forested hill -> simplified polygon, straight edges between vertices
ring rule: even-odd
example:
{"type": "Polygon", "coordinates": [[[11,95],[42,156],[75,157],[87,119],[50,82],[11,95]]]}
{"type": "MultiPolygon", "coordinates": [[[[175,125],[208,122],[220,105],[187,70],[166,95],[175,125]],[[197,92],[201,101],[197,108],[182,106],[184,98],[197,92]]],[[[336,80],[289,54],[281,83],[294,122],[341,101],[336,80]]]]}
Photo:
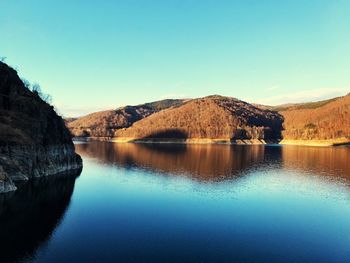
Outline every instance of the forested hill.
{"type": "Polygon", "coordinates": [[[276,108],[284,118],[284,127],[283,138],[293,140],[322,140],[339,139],[343,138],[345,140],[350,139],[350,94],[345,96],[323,101],[318,102],[298,104],[281,107],[276,108]]]}

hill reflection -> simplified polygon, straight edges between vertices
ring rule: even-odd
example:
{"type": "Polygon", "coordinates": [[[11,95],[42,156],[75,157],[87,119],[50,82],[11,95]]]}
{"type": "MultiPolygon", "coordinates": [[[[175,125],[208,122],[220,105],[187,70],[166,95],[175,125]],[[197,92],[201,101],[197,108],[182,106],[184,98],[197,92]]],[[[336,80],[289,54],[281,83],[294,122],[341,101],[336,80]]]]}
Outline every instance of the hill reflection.
{"type": "Polygon", "coordinates": [[[281,154],[282,154],[283,164],[286,169],[291,169],[318,175],[331,176],[344,179],[350,184],[350,147],[345,146],[343,147],[314,147],[292,146],[283,146],[281,154]]]}
{"type": "Polygon", "coordinates": [[[75,145],[77,152],[84,156],[96,158],[100,161],[107,164],[115,164],[121,167],[127,168],[137,168],[172,174],[181,174],[201,180],[221,180],[230,177],[230,178],[238,176],[247,170],[251,169],[264,162],[264,154],[265,148],[262,146],[254,146],[246,147],[242,146],[232,147],[221,145],[196,145],[166,144],[123,144],[103,142],[91,142],[91,143],[75,145]]]}
{"type": "Polygon", "coordinates": [[[230,145],[197,145],[153,144],[123,144],[103,142],[91,142],[76,145],[76,150],[83,156],[97,159],[101,162],[107,164],[113,164],[127,169],[134,168],[151,170],[157,172],[161,172],[173,174],[183,174],[199,180],[223,180],[241,176],[252,170],[259,169],[280,169],[297,170],[303,172],[340,176],[349,180],[350,170],[350,147],[326,147],[280,146],[266,146],[260,145],[254,146],[230,145]]]}
{"type": "Polygon", "coordinates": [[[31,258],[35,258],[35,253],[39,247],[45,245],[50,238],[54,230],[60,222],[70,202],[71,196],[73,192],[76,176],[68,175],[39,179],[24,184],[15,192],[3,195],[0,195],[0,236],[1,258],[1,263],[14,262],[18,262],[24,259],[27,260],[31,258]]]}

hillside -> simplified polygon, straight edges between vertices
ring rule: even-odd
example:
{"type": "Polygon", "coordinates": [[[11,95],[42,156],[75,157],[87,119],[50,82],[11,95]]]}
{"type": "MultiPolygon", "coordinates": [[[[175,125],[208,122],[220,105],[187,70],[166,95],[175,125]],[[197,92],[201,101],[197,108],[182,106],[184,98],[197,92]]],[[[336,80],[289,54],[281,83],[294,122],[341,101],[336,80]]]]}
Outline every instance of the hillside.
{"type": "Polygon", "coordinates": [[[88,136],[97,137],[113,137],[116,131],[116,130],[129,127],[135,122],[140,120],[154,113],[167,108],[178,106],[185,102],[185,100],[175,99],[174,100],[168,99],[140,105],[122,107],[115,110],[110,110],[93,113],[83,117],[74,120],[70,119],[66,121],[67,126],[70,130],[72,135],[76,137],[84,137],[88,136]]]}
{"type": "Polygon", "coordinates": [[[326,100],[313,102],[299,103],[294,103],[284,104],[276,106],[267,106],[269,109],[277,111],[283,111],[298,110],[315,109],[319,108],[339,99],[339,97],[337,97],[335,98],[328,99],[326,100]]]}
{"type": "Polygon", "coordinates": [[[348,95],[324,101],[294,105],[286,107],[281,107],[279,112],[284,118],[284,127],[283,138],[286,140],[330,140],[339,139],[350,140],[350,93],[348,95]]]}
{"type": "Polygon", "coordinates": [[[233,98],[218,96],[211,96],[192,100],[178,107],[164,110],[153,114],[148,117],[136,122],[130,127],[126,129],[117,130],[115,137],[146,139],[214,139],[229,141],[232,140],[246,140],[255,139],[259,140],[266,139],[276,140],[281,138],[281,133],[283,118],[278,113],[268,110],[263,110],[243,101],[233,98]]]}
{"type": "Polygon", "coordinates": [[[178,139],[182,140],[195,139],[203,140],[203,139],[223,141],[271,139],[278,140],[282,138],[284,143],[308,144],[312,142],[316,144],[325,144],[343,143],[350,140],[350,95],[316,102],[280,105],[280,106],[253,105],[233,98],[218,96],[211,96],[190,100],[168,100],[134,106],[128,106],[112,111],[97,112],[66,123],[74,136],[110,137],[117,141],[144,140],[157,140],[178,139]]]}
{"type": "Polygon", "coordinates": [[[17,189],[13,182],[17,180],[26,180],[36,177],[46,176],[81,169],[82,165],[81,158],[75,153],[74,148],[69,131],[65,126],[62,118],[57,115],[53,107],[43,100],[38,92],[29,90],[24,84],[18,76],[16,71],[0,61],[0,193],[17,189]]]}

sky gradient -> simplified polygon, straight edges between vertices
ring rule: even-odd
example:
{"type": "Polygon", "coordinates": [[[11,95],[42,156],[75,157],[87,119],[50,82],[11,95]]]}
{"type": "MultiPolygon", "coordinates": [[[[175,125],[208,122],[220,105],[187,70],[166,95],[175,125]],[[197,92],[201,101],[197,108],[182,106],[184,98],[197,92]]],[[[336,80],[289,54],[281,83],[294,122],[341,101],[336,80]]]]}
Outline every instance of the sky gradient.
{"type": "Polygon", "coordinates": [[[186,1],[100,1],[0,0],[0,56],[6,57],[6,62],[17,69],[20,75],[30,81],[39,83],[44,91],[52,95],[54,105],[63,116],[77,116],[98,110],[114,108],[128,104],[136,104],[166,98],[187,98],[218,94],[236,97],[251,102],[270,104],[278,104],[322,99],[350,93],[350,0],[298,0],[186,1]]]}

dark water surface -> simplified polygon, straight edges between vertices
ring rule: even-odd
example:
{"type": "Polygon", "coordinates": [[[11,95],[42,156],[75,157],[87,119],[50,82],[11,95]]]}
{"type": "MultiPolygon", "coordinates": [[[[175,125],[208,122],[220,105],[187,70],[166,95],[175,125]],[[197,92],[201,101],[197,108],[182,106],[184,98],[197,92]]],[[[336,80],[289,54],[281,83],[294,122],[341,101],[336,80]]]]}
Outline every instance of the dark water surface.
{"type": "Polygon", "coordinates": [[[169,145],[133,144],[120,144],[93,142],[75,145],[84,160],[84,168],[80,177],[60,177],[37,181],[22,186],[17,192],[0,196],[0,262],[120,262],[124,263],[133,262],[283,262],[350,262],[350,147],[329,148],[290,146],[169,145]]]}

